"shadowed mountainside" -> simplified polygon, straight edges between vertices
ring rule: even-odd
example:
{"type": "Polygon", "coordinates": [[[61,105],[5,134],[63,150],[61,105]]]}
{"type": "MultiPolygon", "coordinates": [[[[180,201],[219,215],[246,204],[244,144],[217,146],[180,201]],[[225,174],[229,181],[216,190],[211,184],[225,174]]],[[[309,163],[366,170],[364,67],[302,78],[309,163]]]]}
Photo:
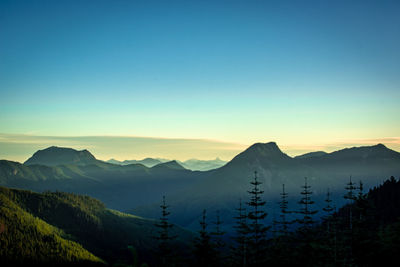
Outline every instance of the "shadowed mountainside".
{"type": "Polygon", "coordinates": [[[54,146],[41,150],[34,153],[32,157],[27,160],[24,164],[27,165],[42,165],[51,166],[71,164],[78,165],[82,165],[95,164],[97,161],[95,157],[87,150],[83,150],[79,151],[69,148],[62,148],[54,146]]]}
{"type": "MultiPolygon", "coordinates": [[[[150,220],[112,210],[106,209],[103,203],[90,197],[60,192],[46,192],[41,194],[28,191],[11,189],[0,187],[0,197],[1,205],[0,220],[2,232],[0,234],[1,258],[7,261],[16,262],[24,260],[28,262],[46,262],[50,261],[65,262],[77,262],[82,261],[102,263],[101,258],[110,263],[121,261],[129,246],[136,247],[143,261],[151,261],[151,256],[154,252],[158,244],[154,238],[158,231],[154,220],[150,220]]],[[[174,225],[170,233],[180,236],[173,245],[179,247],[188,247],[194,235],[174,225]]]]}
{"type": "MultiPolygon", "coordinates": [[[[212,214],[219,210],[227,224],[233,223],[233,210],[238,204],[240,198],[246,202],[248,197],[247,192],[251,187],[249,183],[253,176],[254,171],[257,171],[259,179],[262,183],[261,188],[264,192],[263,198],[267,201],[268,220],[272,220],[274,212],[278,207],[279,195],[283,184],[285,184],[286,190],[289,194],[289,205],[292,210],[298,209],[298,202],[304,181],[304,177],[308,177],[309,183],[312,187],[313,197],[316,201],[316,207],[321,210],[326,192],[329,188],[339,207],[343,202],[344,188],[351,174],[355,182],[362,180],[366,189],[370,188],[380,183],[384,178],[393,175],[400,175],[400,153],[389,149],[382,145],[366,147],[355,147],[313,157],[306,157],[292,158],[282,152],[274,142],[264,144],[258,143],[253,145],[237,156],[224,166],[218,169],[205,173],[203,178],[191,187],[170,197],[170,203],[175,212],[170,216],[173,221],[185,226],[195,229],[200,216],[200,212],[204,207],[212,214]]],[[[149,205],[132,209],[137,213],[153,218],[155,209],[149,205]]]]}
{"type": "MultiPolygon", "coordinates": [[[[171,208],[171,221],[196,230],[202,208],[208,209],[211,215],[218,209],[228,225],[232,220],[232,211],[237,205],[240,198],[247,202],[247,194],[254,171],[258,173],[259,179],[262,183],[261,188],[265,191],[264,198],[267,202],[267,210],[271,215],[277,208],[277,202],[283,183],[289,195],[290,207],[296,210],[304,177],[307,177],[314,193],[314,200],[322,200],[328,187],[338,200],[337,206],[341,204],[344,188],[351,174],[355,182],[362,180],[366,189],[381,183],[385,177],[400,176],[400,153],[389,149],[383,145],[349,148],[330,153],[313,153],[293,158],[282,152],[274,142],[254,144],[220,168],[204,172],[187,170],[175,161],[167,162],[148,168],[140,164],[134,164],[122,166],[95,160],[86,165],[68,164],[54,166],[26,165],[8,161],[0,161],[0,185],[29,189],[37,191],[50,190],[58,190],[90,195],[104,201],[108,207],[124,211],[130,211],[145,217],[158,218],[159,210],[158,201],[164,194],[168,197],[171,208]]],[[[273,216],[267,216],[270,221],[273,216]]],[[[317,201],[316,206],[322,205],[317,201]]]]}

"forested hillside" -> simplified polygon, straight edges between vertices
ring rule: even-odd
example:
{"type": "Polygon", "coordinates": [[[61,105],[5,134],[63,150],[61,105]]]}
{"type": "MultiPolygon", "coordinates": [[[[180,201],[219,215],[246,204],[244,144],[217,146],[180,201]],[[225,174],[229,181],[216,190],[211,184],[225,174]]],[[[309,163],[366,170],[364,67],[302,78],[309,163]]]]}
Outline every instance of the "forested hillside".
{"type": "Polygon", "coordinates": [[[84,248],[78,243],[74,241],[67,233],[60,229],[35,216],[19,205],[18,201],[16,201],[17,195],[11,190],[4,188],[0,188],[0,260],[3,264],[20,263],[47,263],[50,265],[52,263],[64,264],[71,263],[86,265],[104,265],[103,261],[84,248]]]}
{"type": "MultiPolygon", "coordinates": [[[[1,258],[7,261],[45,262],[49,261],[66,262],[80,262],[85,261],[115,263],[129,263],[133,260],[131,250],[137,251],[137,262],[151,262],[158,244],[156,239],[157,233],[156,221],[142,218],[112,210],[106,209],[103,203],[90,197],[58,192],[46,192],[41,194],[28,191],[11,189],[0,187],[1,210],[0,217],[0,226],[1,258]]],[[[183,253],[187,251],[194,235],[174,225],[170,232],[180,237],[174,241],[174,245],[183,253]]]]}

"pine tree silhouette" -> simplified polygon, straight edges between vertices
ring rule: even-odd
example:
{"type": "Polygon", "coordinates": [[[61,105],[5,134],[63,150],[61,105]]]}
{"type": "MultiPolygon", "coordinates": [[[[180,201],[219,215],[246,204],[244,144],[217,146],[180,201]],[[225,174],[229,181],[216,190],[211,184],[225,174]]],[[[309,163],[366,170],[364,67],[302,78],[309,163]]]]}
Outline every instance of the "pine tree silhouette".
{"type": "Polygon", "coordinates": [[[215,225],[214,232],[213,230],[210,234],[212,238],[214,247],[215,249],[215,262],[217,266],[221,266],[222,265],[224,256],[223,255],[223,249],[225,246],[225,242],[223,241],[223,237],[225,234],[225,232],[221,230],[221,226],[223,222],[222,222],[220,218],[219,209],[216,213],[216,221],[212,223],[215,225]]]}
{"type": "Polygon", "coordinates": [[[169,206],[166,205],[165,196],[163,196],[163,200],[160,206],[161,210],[161,216],[159,222],[154,225],[160,229],[158,233],[159,234],[156,238],[159,242],[157,255],[159,256],[159,266],[174,266],[173,257],[173,252],[171,248],[171,241],[178,237],[170,235],[170,230],[173,226],[173,224],[169,223],[168,218],[170,214],[168,211],[169,206]]]}
{"type": "Polygon", "coordinates": [[[323,209],[323,210],[325,213],[324,219],[326,219],[327,229],[327,233],[329,234],[331,229],[330,228],[330,218],[331,218],[333,214],[334,208],[332,205],[332,201],[331,196],[329,188],[327,191],[327,195],[325,201],[326,205],[323,209]]]}
{"type": "Polygon", "coordinates": [[[247,233],[248,237],[249,252],[249,266],[258,266],[262,265],[262,261],[265,257],[266,249],[266,234],[269,228],[265,226],[263,222],[267,215],[267,214],[263,209],[266,203],[261,197],[264,191],[260,190],[259,186],[262,184],[259,180],[258,182],[257,172],[255,170],[254,175],[254,180],[250,183],[253,187],[251,191],[247,191],[250,195],[250,200],[247,204],[250,210],[247,215],[248,223],[248,229],[247,233]]]}
{"type": "Polygon", "coordinates": [[[312,216],[318,212],[317,210],[313,210],[312,211],[311,206],[316,202],[312,201],[311,196],[313,192],[311,190],[311,186],[307,184],[309,183],[307,181],[307,177],[305,177],[305,181],[303,187],[302,185],[303,190],[301,193],[302,197],[300,201],[298,203],[302,206],[298,212],[299,213],[303,215],[303,218],[298,220],[299,223],[305,228],[310,228],[315,222],[312,216]]]}
{"type": "Polygon", "coordinates": [[[234,228],[236,233],[235,237],[233,239],[236,245],[231,248],[232,258],[232,265],[234,266],[243,267],[247,266],[247,244],[248,246],[247,236],[248,230],[246,209],[243,207],[241,199],[239,201],[239,206],[236,210],[238,215],[234,218],[236,221],[234,228]]]}
{"type": "Polygon", "coordinates": [[[334,212],[336,209],[332,204],[331,194],[329,188],[327,191],[327,195],[325,201],[326,206],[323,209],[324,213],[325,211],[325,216],[322,218],[325,220],[326,226],[326,235],[327,247],[329,255],[335,265],[337,264],[337,226],[336,217],[333,216],[334,212]]]}
{"type": "Polygon", "coordinates": [[[349,227],[350,231],[352,230],[353,226],[353,205],[355,200],[357,199],[354,192],[357,188],[355,185],[356,184],[352,182],[352,178],[350,175],[349,181],[347,184],[347,186],[345,188],[347,191],[344,197],[349,203],[348,208],[349,206],[349,227]]]}
{"type": "Polygon", "coordinates": [[[196,258],[196,260],[195,264],[198,266],[216,266],[215,261],[216,255],[215,250],[212,243],[210,234],[208,233],[207,228],[208,225],[206,221],[206,210],[204,209],[202,214],[202,218],[200,222],[199,221],[200,224],[199,237],[196,238],[195,243],[195,249],[194,253],[196,258]]]}
{"type": "Polygon", "coordinates": [[[288,202],[287,197],[288,199],[288,194],[289,193],[285,192],[285,184],[282,184],[282,192],[280,193],[281,199],[282,200],[278,203],[279,205],[280,210],[280,214],[279,216],[280,220],[278,221],[273,222],[281,227],[277,230],[281,235],[285,235],[284,236],[288,234],[288,225],[292,223],[291,222],[287,220],[287,219],[286,215],[291,213],[288,209],[288,202]]]}

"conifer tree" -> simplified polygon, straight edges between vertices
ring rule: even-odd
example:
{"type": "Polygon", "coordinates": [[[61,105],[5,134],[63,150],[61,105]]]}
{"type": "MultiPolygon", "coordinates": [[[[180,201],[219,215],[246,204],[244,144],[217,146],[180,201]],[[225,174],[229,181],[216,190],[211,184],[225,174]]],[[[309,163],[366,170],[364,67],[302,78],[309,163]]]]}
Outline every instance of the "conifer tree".
{"type": "Polygon", "coordinates": [[[368,209],[369,204],[363,191],[363,184],[361,180],[359,182],[359,186],[357,187],[358,191],[358,195],[356,201],[356,205],[357,211],[359,215],[359,218],[358,218],[360,222],[364,219],[365,214],[368,209]]]}
{"type": "Polygon", "coordinates": [[[215,263],[215,250],[212,243],[210,234],[208,233],[207,228],[208,225],[206,221],[206,210],[204,209],[202,214],[202,218],[200,222],[199,221],[200,224],[199,237],[196,238],[195,243],[195,249],[196,265],[199,266],[216,266],[215,263]]]}
{"type": "Polygon", "coordinates": [[[278,236],[274,237],[270,251],[273,255],[273,259],[272,264],[278,266],[290,266],[291,262],[288,255],[294,252],[291,249],[291,245],[293,242],[292,237],[289,233],[289,226],[292,222],[288,220],[287,215],[291,213],[288,209],[288,194],[285,190],[285,186],[283,183],[282,187],[282,191],[280,194],[282,200],[278,202],[280,211],[279,218],[278,220],[274,221],[274,223],[277,227],[276,231],[278,234],[278,236]]]}
{"type": "Polygon", "coordinates": [[[254,175],[254,180],[250,183],[253,187],[251,191],[247,191],[250,195],[250,200],[247,204],[250,210],[247,215],[248,223],[248,232],[247,230],[248,238],[249,252],[252,252],[249,256],[249,265],[254,266],[258,266],[262,265],[262,261],[266,251],[266,234],[269,228],[265,226],[263,222],[267,215],[267,214],[263,209],[266,203],[261,197],[264,191],[260,190],[259,186],[262,184],[259,180],[258,182],[257,172],[255,170],[254,175]]]}
{"type": "Polygon", "coordinates": [[[312,192],[311,187],[308,183],[307,177],[305,177],[304,180],[303,190],[301,192],[301,198],[298,204],[300,204],[300,209],[297,213],[301,214],[303,216],[297,220],[300,226],[296,233],[297,243],[297,253],[298,257],[296,260],[300,262],[304,266],[315,266],[315,258],[313,258],[315,255],[314,250],[316,246],[316,236],[312,233],[313,228],[312,227],[315,222],[312,216],[319,211],[311,209],[314,202],[311,198],[312,192]]]}
{"type": "Polygon", "coordinates": [[[344,237],[345,239],[344,241],[346,245],[343,248],[345,252],[344,259],[345,264],[351,266],[354,264],[353,249],[353,210],[355,205],[354,204],[357,199],[357,196],[355,190],[357,190],[357,186],[356,185],[352,180],[352,176],[349,177],[349,182],[347,183],[345,188],[347,191],[344,197],[348,202],[347,206],[348,210],[348,229],[345,233],[344,237]]]}
{"type": "Polygon", "coordinates": [[[348,200],[349,214],[349,227],[350,231],[352,230],[353,226],[353,205],[355,200],[357,199],[354,191],[358,188],[354,185],[356,184],[352,182],[352,178],[350,175],[349,181],[346,186],[345,188],[347,191],[347,192],[344,196],[345,199],[348,200]]]}
{"type": "Polygon", "coordinates": [[[247,234],[248,230],[247,221],[246,209],[242,206],[242,202],[240,198],[238,209],[236,208],[238,215],[234,218],[236,221],[234,228],[236,233],[235,238],[234,236],[235,245],[232,249],[232,254],[233,266],[243,267],[247,266],[247,234]]]}
{"type": "Polygon", "coordinates": [[[219,266],[222,264],[223,258],[223,249],[225,245],[224,240],[223,242],[223,237],[225,233],[221,229],[222,222],[220,218],[219,209],[216,213],[216,221],[212,223],[215,225],[214,232],[213,230],[210,234],[213,240],[213,244],[215,249],[215,257],[216,265],[219,266]]]}
{"type": "Polygon", "coordinates": [[[280,225],[280,229],[278,230],[282,236],[283,234],[285,237],[288,233],[288,225],[291,223],[287,220],[286,215],[290,213],[290,211],[288,211],[288,202],[287,197],[288,199],[288,193],[285,192],[285,184],[282,184],[282,192],[280,193],[281,199],[281,200],[279,203],[280,213],[279,218],[280,216],[280,220],[275,222],[278,225],[280,225]]]}
{"type": "Polygon", "coordinates": [[[299,211],[298,213],[302,214],[304,218],[300,219],[299,218],[299,223],[305,228],[310,228],[315,222],[312,216],[318,212],[317,210],[312,210],[311,205],[313,205],[315,201],[312,201],[311,196],[313,192],[311,191],[311,187],[307,182],[307,177],[305,177],[305,182],[303,186],[302,185],[303,190],[301,193],[302,197],[300,201],[298,203],[302,206],[299,211]]]}
{"type": "Polygon", "coordinates": [[[325,214],[324,219],[326,219],[327,227],[327,232],[329,235],[331,228],[330,230],[330,225],[331,217],[333,214],[334,208],[332,205],[332,200],[330,196],[330,192],[328,188],[327,192],[327,196],[325,200],[326,205],[323,209],[326,215],[325,214]]]}
{"type": "Polygon", "coordinates": [[[173,226],[173,224],[169,223],[168,218],[170,214],[168,210],[169,206],[166,205],[165,196],[163,196],[163,200],[160,206],[161,210],[161,216],[159,222],[155,226],[159,228],[159,234],[156,238],[159,242],[158,248],[159,262],[159,266],[173,266],[172,258],[173,258],[171,247],[171,241],[178,237],[170,235],[170,230],[173,226]]]}
{"type": "Polygon", "coordinates": [[[335,265],[336,267],[337,259],[337,231],[336,218],[332,217],[335,210],[335,206],[332,206],[332,202],[331,195],[329,189],[327,191],[327,195],[325,201],[326,205],[323,209],[324,213],[325,211],[325,216],[322,218],[325,219],[325,220],[327,228],[326,231],[326,236],[328,251],[330,258],[332,258],[335,265]]]}

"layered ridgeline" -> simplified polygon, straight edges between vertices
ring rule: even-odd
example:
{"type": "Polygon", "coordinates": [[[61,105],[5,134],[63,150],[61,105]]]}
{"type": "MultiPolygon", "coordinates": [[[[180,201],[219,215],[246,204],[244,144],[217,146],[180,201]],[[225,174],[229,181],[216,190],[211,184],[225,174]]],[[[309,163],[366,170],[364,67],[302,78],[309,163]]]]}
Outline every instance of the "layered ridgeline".
{"type": "MultiPolygon", "coordinates": [[[[217,158],[213,160],[205,160],[191,159],[184,161],[178,161],[178,163],[184,167],[184,168],[195,171],[206,171],[219,168],[226,164],[227,162],[222,160],[218,158],[217,158]]],[[[163,159],[157,158],[156,159],[152,158],[146,158],[142,160],[128,160],[120,161],[113,159],[108,160],[107,162],[109,163],[121,165],[137,164],[141,164],[147,167],[152,167],[156,165],[170,161],[170,160],[163,159]]]]}
{"type": "Polygon", "coordinates": [[[163,159],[145,158],[146,159],[138,160],[129,160],[119,161],[115,159],[111,159],[106,162],[110,163],[120,165],[141,164],[150,168],[161,163],[167,162],[170,160],[163,159]]]}
{"type": "MultiPolygon", "coordinates": [[[[158,218],[159,214],[158,202],[162,195],[166,195],[171,205],[171,221],[193,229],[198,228],[199,215],[204,207],[211,216],[218,209],[224,221],[229,224],[233,216],[232,212],[237,205],[240,197],[244,202],[248,200],[247,194],[254,171],[258,172],[259,179],[262,183],[261,188],[265,191],[264,198],[267,202],[268,218],[273,218],[282,184],[286,184],[286,190],[289,194],[290,208],[297,209],[297,203],[300,198],[301,187],[306,176],[313,190],[317,208],[321,208],[321,201],[329,187],[339,207],[343,201],[344,189],[351,175],[354,182],[363,180],[365,190],[380,183],[386,178],[391,176],[400,177],[400,153],[389,149],[383,145],[349,148],[330,153],[318,152],[293,158],[283,153],[274,142],[254,144],[222,167],[214,170],[204,172],[187,170],[175,161],[159,164],[149,168],[141,164],[119,165],[107,163],[92,158],[90,162],[82,163],[86,160],[72,164],[70,159],[66,164],[54,166],[53,162],[47,163],[43,160],[45,153],[35,154],[33,162],[40,162],[45,165],[30,165],[7,161],[0,161],[0,185],[30,189],[38,191],[49,190],[56,190],[88,194],[101,200],[109,207],[123,211],[129,211],[145,217],[158,218]]],[[[64,153],[64,148],[58,148],[59,153],[64,153]]]]}
{"type": "MultiPolygon", "coordinates": [[[[264,192],[263,198],[267,201],[266,209],[268,213],[267,221],[272,221],[278,214],[279,207],[278,203],[283,184],[285,184],[286,191],[289,195],[289,208],[294,211],[299,210],[300,206],[298,202],[301,197],[300,193],[304,182],[304,177],[308,177],[308,182],[313,192],[312,198],[316,201],[314,208],[321,210],[325,204],[323,200],[329,187],[336,206],[339,207],[346,202],[343,198],[350,175],[356,184],[362,179],[365,190],[381,183],[386,177],[395,176],[400,176],[400,154],[380,144],[374,146],[349,148],[330,153],[316,153],[294,158],[290,157],[281,151],[275,142],[269,143],[257,143],[238,155],[224,166],[218,169],[205,173],[202,179],[192,186],[170,197],[170,203],[175,212],[170,216],[173,221],[190,228],[195,229],[200,218],[200,211],[204,208],[208,210],[210,214],[214,214],[218,210],[228,228],[234,223],[233,219],[236,215],[234,209],[238,207],[239,199],[247,203],[249,199],[248,192],[251,188],[250,182],[253,176],[254,171],[257,171],[261,187],[264,192]]],[[[156,215],[154,206],[148,205],[131,210],[144,216],[152,217],[156,215]]],[[[324,212],[319,212],[315,217],[321,216],[324,212]]]]}
{"type": "MultiPolygon", "coordinates": [[[[90,197],[58,192],[54,193],[46,192],[41,194],[28,191],[11,189],[0,187],[0,258],[3,263],[15,263],[19,262],[32,263],[38,262],[43,263],[81,263],[85,265],[92,264],[118,263],[131,264],[130,251],[129,247],[137,249],[140,261],[150,263],[159,243],[153,238],[159,233],[154,220],[149,220],[105,208],[103,203],[90,197]]],[[[180,237],[174,243],[179,247],[188,247],[193,238],[193,234],[175,226],[171,228],[171,233],[180,237]]]]}
{"type": "Polygon", "coordinates": [[[186,169],[175,161],[165,162],[149,168],[141,164],[118,165],[108,163],[98,160],[87,150],[79,151],[68,148],[50,147],[36,153],[23,164],[5,160],[0,160],[0,185],[9,187],[33,190],[40,192],[47,190],[53,191],[57,190],[89,195],[104,201],[108,207],[120,210],[127,210],[135,206],[159,200],[163,194],[169,195],[190,185],[200,178],[200,173],[196,173],[186,169]],[[64,163],[58,159],[64,159],[64,163]]]}

